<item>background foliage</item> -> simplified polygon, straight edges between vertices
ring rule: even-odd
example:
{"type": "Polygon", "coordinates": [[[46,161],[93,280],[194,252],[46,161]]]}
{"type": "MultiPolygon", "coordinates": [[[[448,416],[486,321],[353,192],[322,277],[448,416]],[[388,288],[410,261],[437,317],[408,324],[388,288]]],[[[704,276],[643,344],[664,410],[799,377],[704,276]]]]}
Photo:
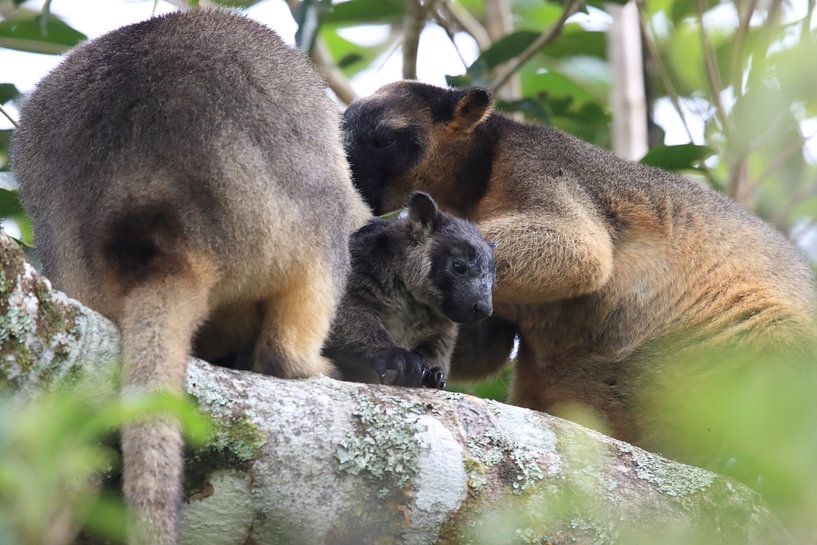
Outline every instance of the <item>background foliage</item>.
{"type": "MultiPolygon", "coordinates": [[[[643,163],[678,171],[729,195],[780,229],[817,259],[817,118],[817,45],[815,0],[643,0],[639,3],[649,141],[643,163]]],[[[298,26],[297,46],[310,54],[342,105],[354,99],[356,77],[379,68],[388,56],[402,55],[404,76],[416,74],[416,50],[424,29],[439,27],[457,44],[475,42],[480,50],[474,59],[463,53],[463,71],[447,76],[451,86],[481,85],[497,90],[499,110],[530,122],[550,124],[602,147],[612,146],[610,92],[616,78],[608,59],[607,10],[620,1],[470,0],[291,0],[287,3],[298,26]],[[374,43],[351,40],[349,30],[384,24],[388,30],[374,43]]],[[[686,377],[677,377],[675,391],[696,392],[693,396],[666,395],[666,410],[678,415],[679,428],[691,422],[709,422],[725,437],[723,450],[701,464],[735,475],[767,494],[802,544],[817,540],[817,447],[813,358],[764,365],[753,362],[733,362],[704,384],[685,384],[686,377]],[[725,401],[715,407],[710,400],[716,397],[725,401]]],[[[86,524],[112,539],[119,535],[116,522],[108,529],[101,520],[121,520],[118,507],[101,498],[86,476],[112,463],[112,454],[95,442],[122,422],[113,416],[98,426],[90,414],[121,414],[115,403],[99,406],[69,394],[57,394],[30,405],[0,403],[0,544],[57,543],[42,533],[63,523],[67,535],[86,524]],[[62,452],[58,465],[46,454],[62,452]],[[11,413],[27,415],[20,419],[6,418],[11,413]]],[[[50,0],[39,10],[17,0],[0,0],[0,47],[58,55],[86,38],[51,11],[50,0]]],[[[0,131],[0,217],[19,226],[21,242],[33,244],[31,228],[18,201],[8,159],[9,129],[0,131]]],[[[490,384],[457,386],[477,394],[504,400],[510,375],[508,370],[490,384]]],[[[0,69],[0,106],[19,105],[25,98],[0,69]]],[[[664,528],[663,543],[696,542],[664,528]]],[[[491,535],[490,543],[511,543],[519,536],[491,535]]],[[[175,0],[181,6],[213,5],[214,1],[175,0]]],[[[259,2],[235,0],[220,3],[242,8],[259,2]]],[[[692,450],[700,438],[688,436],[692,450]]],[[[593,415],[578,416],[593,425],[593,415]]]]}

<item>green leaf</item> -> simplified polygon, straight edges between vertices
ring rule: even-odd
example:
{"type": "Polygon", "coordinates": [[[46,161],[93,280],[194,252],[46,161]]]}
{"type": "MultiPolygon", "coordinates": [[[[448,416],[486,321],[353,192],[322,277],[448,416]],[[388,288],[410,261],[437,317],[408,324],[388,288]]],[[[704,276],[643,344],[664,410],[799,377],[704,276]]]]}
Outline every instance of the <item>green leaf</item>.
{"type": "MultiPolygon", "coordinates": [[[[486,85],[489,72],[498,66],[518,56],[540,36],[540,32],[525,30],[520,30],[504,36],[483,52],[468,69],[467,73],[470,83],[486,85]]],[[[586,56],[606,59],[606,39],[604,33],[600,32],[585,31],[576,25],[569,25],[560,37],[541,51],[542,55],[552,58],[559,58],[581,56],[586,56]]]]}
{"type": "Polygon", "coordinates": [[[49,15],[43,29],[38,15],[28,12],[24,12],[22,17],[17,17],[0,22],[0,47],[23,51],[47,54],[61,54],[85,39],[85,35],[72,28],[55,16],[49,15]]]}
{"type": "Polygon", "coordinates": [[[639,162],[646,165],[653,166],[669,170],[674,170],[693,169],[697,168],[697,163],[707,158],[713,154],[714,150],[708,146],[697,145],[693,144],[682,144],[684,145],[664,146],[650,150],[639,162]]]}
{"type": "Polygon", "coordinates": [[[8,83],[2,83],[0,86],[0,104],[3,104],[17,97],[21,93],[14,84],[8,83]]]}
{"type": "Polygon", "coordinates": [[[323,21],[327,23],[365,24],[398,18],[404,13],[404,0],[350,0],[342,3],[332,5],[331,9],[324,15],[323,21]]]}
{"type": "Polygon", "coordinates": [[[16,191],[0,188],[0,217],[12,217],[26,214],[20,202],[16,191]]]}
{"type": "Polygon", "coordinates": [[[541,33],[530,31],[517,31],[503,37],[497,41],[480,55],[468,69],[469,76],[476,81],[482,81],[490,70],[516,57],[524,51],[541,33]]]}
{"type": "Polygon", "coordinates": [[[340,36],[337,31],[340,25],[334,24],[322,24],[319,35],[327,47],[333,60],[346,76],[350,78],[367,67],[384,51],[390,47],[393,42],[394,38],[388,37],[382,43],[368,47],[361,46],[347,40],[340,36]]]}

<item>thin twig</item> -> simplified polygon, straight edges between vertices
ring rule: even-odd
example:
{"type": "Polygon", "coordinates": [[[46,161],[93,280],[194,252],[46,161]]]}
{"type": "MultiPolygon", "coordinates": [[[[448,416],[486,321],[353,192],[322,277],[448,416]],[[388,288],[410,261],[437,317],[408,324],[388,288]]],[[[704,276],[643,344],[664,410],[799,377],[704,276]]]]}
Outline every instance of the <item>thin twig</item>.
{"type": "Polygon", "coordinates": [[[680,119],[688,136],[690,143],[694,143],[694,139],[687,121],[681,106],[680,97],[670,77],[666,66],[654,40],[652,29],[648,23],[644,20],[643,13],[643,0],[638,1],[639,11],[642,15],[642,23],[644,30],[644,41],[649,55],[654,60],[658,70],[658,74],[670,100],[680,119]]]}
{"type": "Polygon", "coordinates": [[[817,133],[814,133],[806,137],[801,137],[793,144],[781,152],[777,154],[773,160],[759,176],[752,180],[751,185],[753,191],[757,189],[772,173],[794,154],[802,149],[806,142],[815,137],[817,133]]]}
{"type": "Polygon", "coordinates": [[[322,39],[318,38],[313,49],[313,57],[317,70],[324,79],[327,85],[341,101],[348,105],[352,103],[357,97],[356,93],[345,76],[342,71],[333,61],[330,53],[326,44],[322,39]]]}
{"type": "Polygon", "coordinates": [[[541,35],[524,51],[498,76],[496,81],[492,87],[492,91],[495,93],[507,83],[517,71],[518,71],[533,57],[542,49],[556,39],[562,31],[565,25],[566,20],[574,13],[580,4],[579,0],[569,0],[562,13],[558,21],[551,27],[547,33],[541,35]]]}
{"type": "Polygon", "coordinates": [[[403,27],[403,79],[417,79],[417,58],[420,36],[426,21],[436,1],[437,0],[426,0],[425,4],[421,4],[421,0],[406,0],[403,27]]]}
{"type": "Polygon", "coordinates": [[[456,53],[464,68],[468,69],[468,64],[465,58],[455,40],[455,32],[451,24],[452,21],[447,20],[442,14],[442,3],[441,8],[437,10],[434,16],[434,21],[445,31],[448,38],[454,48],[456,53]]]}
{"type": "Polygon", "coordinates": [[[707,35],[704,20],[704,14],[706,10],[705,0],[697,0],[696,4],[699,17],[701,46],[704,56],[704,61],[706,78],[715,111],[716,117],[722,125],[722,131],[728,139],[730,130],[726,113],[721,100],[720,94],[723,88],[720,76],[716,57],[710,41],[707,35]]]}
{"type": "Polygon", "coordinates": [[[734,3],[736,12],[738,13],[740,21],[739,26],[735,34],[734,45],[732,52],[731,67],[732,84],[734,89],[736,99],[743,95],[742,80],[743,73],[740,69],[740,63],[743,56],[745,41],[749,28],[750,22],[756,8],[757,0],[749,0],[747,8],[744,14],[740,14],[740,2],[736,0],[734,3]]]}
{"type": "Polygon", "coordinates": [[[440,10],[444,12],[446,16],[451,18],[454,21],[466,32],[472,36],[477,43],[481,52],[487,49],[491,46],[492,42],[487,30],[468,10],[458,3],[453,3],[449,0],[440,3],[440,10]]]}
{"type": "Polygon", "coordinates": [[[806,184],[791,196],[786,203],[782,206],[771,216],[770,221],[776,225],[787,225],[791,214],[805,199],[817,196],[817,179],[810,183],[806,184]]]}
{"type": "Polygon", "coordinates": [[[804,39],[809,33],[810,27],[810,23],[812,19],[815,7],[815,0],[808,0],[807,13],[803,20],[801,28],[801,33],[800,40],[804,39]]]}
{"type": "Polygon", "coordinates": [[[46,0],[40,13],[39,20],[40,31],[42,35],[47,35],[47,27],[49,18],[51,14],[51,6],[52,0],[46,0]]]}
{"type": "Polygon", "coordinates": [[[18,124],[2,106],[0,104],[0,113],[2,113],[10,122],[14,127],[15,128],[19,128],[18,124]]]}

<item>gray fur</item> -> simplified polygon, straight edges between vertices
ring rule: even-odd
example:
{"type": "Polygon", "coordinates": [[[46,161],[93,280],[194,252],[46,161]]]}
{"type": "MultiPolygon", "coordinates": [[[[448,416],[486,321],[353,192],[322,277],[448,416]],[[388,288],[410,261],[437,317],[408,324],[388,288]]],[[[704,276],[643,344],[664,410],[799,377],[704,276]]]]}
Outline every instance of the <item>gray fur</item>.
{"type": "Polygon", "coordinates": [[[492,309],[491,290],[495,277],[495,264],[492,248],[483,240],[475,224],[438,211],[435,202],[426,194],[415,192],[407,210],[394,222],[375,220],[354,234],[351,241],[352,273],[324,352],[339,368],[344,378],[366,382],[384,382],[386,370],[397,374],[390,382],[398,385],[419,386],[423,378],[418,371],[423,367],[448,372],[459,323],[471,323],[489,316],[492,309]],[[465,272],[457,274],[452,269],[456,260],[465,272]]]}
{"type": "MultiPolygon", "coordinates": [[[[32,219],[45,272],[59,288],[115,320],[122,330],[125,394],[156,389],[182,390],[186,358],[197,330],[197,354],[211,359],[249,353],[254,370],[290,377],[332,372],[330,364],[319,354],[349,269],[348,237],[369,215],[352,187],[339,136],[337,111],[308,62],[265,26],[226,11],[180,12],[127,26],[78,47],[40,83],[25,104],[12,144],[12,166],[20,183],[20,195],[32,219]]],[[[177,426],[158,422],[128,426],[123,433],[125,495],[149,533],[129,535],[132,542],[166,545],[176,542],[177,513],[180,501],[181,443],[177,426]]]]}

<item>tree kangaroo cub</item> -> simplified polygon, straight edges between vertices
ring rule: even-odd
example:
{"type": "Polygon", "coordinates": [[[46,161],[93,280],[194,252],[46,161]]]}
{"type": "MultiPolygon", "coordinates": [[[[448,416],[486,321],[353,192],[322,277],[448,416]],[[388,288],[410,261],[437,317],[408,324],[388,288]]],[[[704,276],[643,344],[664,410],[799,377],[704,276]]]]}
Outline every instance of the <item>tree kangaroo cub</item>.
{"type": "MultiPolygon", "coordinates": [[[[282,377],[305,377],[333,369],[321,353],[349,269],[348,238],[370,215],[352,186],[340,139],[338,112],[308,62],[265,26],[226,11],[189,11],[125,26],[77,48],[39,84],[26,103],[12,145],[13,168],[20,183],[21,197],[32,219],[44,270],[56,286],[117,322],[122,332],[123,394],[155,390],[182,391],[193,334],[206,323],[197,354],[207,359],[249,350],[254,370],[282,377]]],[[[164,419],[126,426],[122,434],[125,497],[149,534],[129,540],[159,545],[176,543],[183,444],[176,422],[164,419]]]]}
{"type": "MultiPolygon", "coordinates": [[[[816,296],[812,273],[806,262],[783,236],[727,198],[684,177],[623,160],[548,126],[527,126],[492,112],[492,98],[484,89],[453,90],[412,82],[396,82],[351,105],[344,115],[345,141],[355,183],[377,215],[398,207],[412,190],[428,191],[444,210],[476,222],[487,240],[496,241],[497,285],[494,292],[495,318],[461,329],[452,360],[452,377],[487,375],[505,363],[516,332],[520,341],[511,399],[518,404],[551,412],[576,402],[596,409],[607,420],[615,436],[674,455],[672,416],[651,402],[647,379],[663,380],[669,389],[679,374],[707,375],[706,360],[692,356],[705,348],[758,346],[775,351],[813,337],[816,296]]],[[[718,441],[710,429],[698,431],[718,441]]]]}
{"type": "Polygon", "coordinates": [[[392,223],[375,219],[353,235],[350,244],[352,272],[323,353],[335,362],[344,379],[373,383],[444,388],[459,323],[472,323],[489,317],[492,312],[492,289],[495,277],[495,263],[492,249],[472,223],[438,211],[436,203],[426,193],[416,192],[411,196],[407,211],[392,223]],[[395,377],[387,381],[387,373],[395,377]]]}

